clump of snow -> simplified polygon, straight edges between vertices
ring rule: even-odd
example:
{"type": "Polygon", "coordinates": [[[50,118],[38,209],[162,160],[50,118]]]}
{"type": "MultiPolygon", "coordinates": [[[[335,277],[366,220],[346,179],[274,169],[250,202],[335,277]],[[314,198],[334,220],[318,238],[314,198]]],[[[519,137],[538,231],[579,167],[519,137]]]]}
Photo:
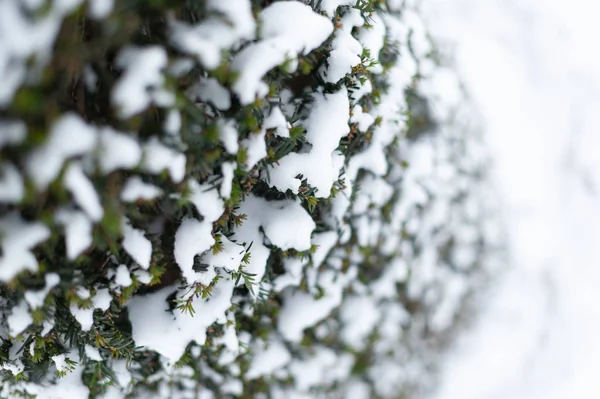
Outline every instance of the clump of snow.
{"type": "Polygon", "coordinates": [[[111,98],[113,103],[118,109],[122,118],[128,118],[142,111],[150,105],[152,98],[149,89],[158,89],[164,84],[164,76],[161,71],[167,66],[167,55],[164,48],[158,46],[136,47],[131,46],[125,48],[120,51],[116,59],[116,65],[124,71],[114,87],[111,98]]]}
{"type": "Polygon", "coordinates": [[[306,130],[306,139],[313,146],[308,153],[291,153],[283,157],[269,172],[269,185],[277,187],[280,191],[292,190],[295,194],[299,190],[301,181],[295,177],[300,174],[306,179],[311,186],[317,189],[316,197],[329,197],[333,183],[339,178],[340,171],[343,166],[343,156],[335,151],[339,144],[339,140],[349,133],[349,103],[347,90],[344,88],[332,94],[314,94],[310,115],[304,123],[306,130]]]}
{"type": "Polygon", "coordinates": [[[223,176],[223,180],[221,184],[220,190],[219,192],[222,198],[229,199],[231,194],[233,180],[235,171],[237,167],[237,162],[224,162],[221,167],[221,171],[223,176]]]}
{"type": "Polygon", "coordinates": [[[328,38],[334,27],[329,19],[316,13],[308,6],[299,2],[292,1],[288,2],[275,2],[262,10],[259,17],[262,22],[261,31],[261,40],[246,47],[234,57],[231,69],[239,74],[233,86],[233,90],[240,98],[241,104],[250,104],[257,98],[266,96],[268,92],[268,86],[261,80],[268,71],[282,64],[287,60],[295,60],[299,54],[306,54],[316,48],[328,38]],[[307,25],[312,28],[307,30],[307,25]]]}
{"type": "Polygon", "coordinates": [[[262,129],[262,131],[256,134],[252,134],[247,138],[242,141],[241,145],[246,149],[247,153],[246,166],[245,164],[247,170],[251,170],[258,162],[267,156],[267,151],[266,147],[265,138],[266,131],[262,129]]]}
{"type": "Polygon", "coordinates": [[[67,258],[71,260],[75,259],[89,247],[92,243],[92,227],[93,229],[92,220],[84,213],[79,211],[63,208],[56,211],[55,217],[56,222],[64,226],[66,239],[67,258]]]}
{"type": "Polygon", "coordinates": [[[305,329],[313,326],[328,316],[334,308],[338,307],[342,301],[342,291],[347,277],[341,275],[337,276],[335,272],[328,270],[322,273],[319,277],[319,286],[324,290],[324,294],[320,299],[315,299],[311,294],[299,291],[288,291],[285,293],[283,306],[280,310],[277,327],[280,332],[285,339],[292,342],[300,342],[303,336],[303,332],[305,329]]]}
{"type": "Polygon", "coordinates": [[[106,18],[112,11],[114,6],[114,0],[88,0],[88,12],[91,18],[99,20],[106,18]]]}
{"type": "Polygon", "coordinates": [[[151,200],[163,195],[162,189],[152,184],[144,182],[139,176],[132,176],[126,181],[120,195],[121,200],[125,202],[135,202],[139,200],[151,200]]]}
{"type": "Polygon", "coordinates": [[[363,348],[369,335],[378,322],[381,316],[378,304],[371,298],[367,296],[351,296],[345,298],[343,304],[340,308],[340,318],[344,326],[340,334],[342,340],[352,347],[359,350],[363,348]]]}
{"type": "Polygon", "coordinates": [[[80,398],[89,397],[90,393],[88,387],[84,385],[82,378],[84,367],[79,363],[79,358],[76,353],[70,353],[69,358],[77,363],[72,371],[67,370],[66,355],[58,355],[51,358],[53,360],[58,370],[68,372],[64,377],[58,378],[54,384],[49,384],[38,391],[36,398],[41,399],[64,399],[65,397],[80,398]]]}
{"type": "Polygon", "coordinates": [[[45,280],[45,288],[41,290],[37,291],[26,291],[24,297],[26,301],[31,309],[36,309],[42,307],[46,298],[48,294],[53,288],[59,284],[60,278],[58,274],[54,273],[49,273],[44,276],[45,280]]]}
{"type": "Polygon", "coordinates": [[[351,33],[353,28],[362,26],[364,22],[359,10],[352,8],[342,17],[341,22],[342,28],[335,31],[335,36],[331,44],[331,50],[328,57],[326,66],[322,67],[321,72],[326,82],[335,83],[351,72],[353,68],[361,63],[361,57],[363,50],[362,46],[358,40],[353,37],[351,33]]]}
{"type": "Polygon", "coordinates": [[[309,250],[311,246],[310,237],[312,232],[316,227],[315,223],[299,202],[293,200],[271,201],[267,201],[254,197],[249,197],[243,204],[241,208],[243,212],[252,216],[254,223],[247,222],[248,225],[259,224],[262,228],[266,236],[272,244],[277,246],[283,250],[294,249],[301,251],[309,250]],[[294,230],[290,231],[288,223],[293,220],[294,222],[294,230]]]}
{"type": "Polygon", "coordinates": [[[233,363],[236,359],[239,353],[239,341],[236,332],[235,316],[233,312],[227,312],[227,319],[223,328],[224,332],[222,336],[218,337],[214,340],[214,345],[219,346],[223,344],[224,348],[218,361],[219,365],[227,365],[233,363]]]}
{"type": "Polygon", "coordinates": [[[27,133],[27,129],[25,124],[21,121],[15,120],[10,120],[0,119],[0,149],[6,146],[11,145],[17,145],[23,142],[26,137],[27,133]]]}
{"type": "Polygon", "coordinates": [[[77,305],[73,304],[70,307],[70,311],[73,316],[81,326],[82,331],[89,331],[93,324],[93,314],[94,308],[82,308],[77,305]]]}
{"type": "Polygon", "coordinates": [[[223,207],[224,203],[222,199],[220,198],[218,189],[207,184],[200,184],[195,181],[189,181],[188,186],[191,192],[189,199],[194,205],[200,214],[204,217],[206,221],[211,223],[217,221],[223,213],[223,207]]]}
{"type": "Polygon", "coordinates": [[[208,265],[209,271],[200,273],[203,277],[201,281],[202,283],[206,284],[210,283],[216,274],[215,268],[222,268],[229,271],[237,271],[241,264],[245,253],[244,247],[242,245],[234,243],[224,236],[219,234],[216,238],[222,242],[222,249],[216,254],[210,251],[201,258],[201,262],[208,265]],[[208,279],[203,276],[208,276],[208,279]]]}
{"type": "Polygon", "coordinates": [[[22,271],[27,270],[34,272],[37,270],[38,263],[31,250],[37,245],[49,238],[51,232],[46,226],[39,222],[28,223],[23,221],[17,213],[11,213],[0,219],[0,235],[2,252],[0,256],[0,280],[5,282],[9,281],[22,271]]]}
{"type": "Polygon", "coordinates": [[[0,166],[0,203],[17,203],[22,200],[24,193],[24,184],[23,179],[17,168],[11,162],[7,162],[0,166]]]}
{"type": "Polygon", "coordinates": [[[355,105],[352,110],[352,115],[350,119],[350,123],[356,123],[358,130],[362,132],[366,132],[371,125],[375,122],[375,118],[369,113],[363,112],[363,108],[359,105],[355,105]]]}
{"type": "Polygon", "coordinates": [[[122,287],[126,287],[130,286],[133,282],[129,270],[127,266],[123,264],[122,264],[120,265],[119,265],[116,271],[115,280],[116,284],[117,284],[122,287]]]}
{"type": "Polygon", "coordinates": [[[37,148],[30,154],[25,168],[29,176],[33,181],[38,189],[44,189],[50,183],[57,178],[64,163],[67,159],[88,153],[94,149],[96,145],[97,133],[95,128],[86,124],[81,117],[73,113],[66,113],[59,118],[52,126],[47,141],[41,146],[37,148]],[[73,140],[73,135],[77,135],[77,140],[73,140]]]}
{"type": "Polygon", "coordinates": [[[273,289],[275,292],[279,292],[288,287],[291,286],[295,287],[300,285],[303,276],[302,271],[305,264],[302,260],[294,258],[285,258],[284,263],[285,273],[281,275],[277,276],[273,283],[274,283],[273,289]]]}
{"type": "Polygon", "coordinates": [[[148,142],[144,144],[143,149],[144,153],[142,163],[142,169],[147,172],[155,174],[160,174],[164,169],[168,170],[171,178],[175,183],[180,183],[185,176],[186,160],[185,155],[174,150],[161,143],[157,137],[152,137],[148,142]]]}
{"type": "Polygon", "coordinates": [[[279,106],[273,106],[269,114],[265,119],[263,125],[263,129],[269,130],[270,129],[274,129],[274,134],[280,137],[289,138],[289,130],[291,125],[286,119],[279,106]]]}
{"type": "Polygon", "coordinates": [[[136,167],[140,162],[142,155],[141,149],[136,139],[130,134],[119,132],[110,127],[104,127],[99,130],[99,163],[101,170],[106,174],[118,169],[130,169],[136,167]]]}
{"type": "Polygon", "coordinates": [[[61,355],[56,355],[51,357],[51,358],[55,364],[56,369],[60,372],[69,370],[68,369],[68,364],[66,361],[66,355],[64,354],[59,354],[61,355]]]}
{"type": "Polygon", "coordinates": [[[229,91],[224,87],[214,78],[204,78],[191,88],[191,93],[202,101],[211,103],[219,110],[223,111],[228,110],[231,106],[231,100],[229,91]]]}
{"type": "Polygon", "coordinates": [[[213,15],[196,25],[189,25],[180,21],[170,20],[171,41],[179,50],[196,57],[203,66],[210,70],[215,69],[219,66],[223,50],[227,50],[243,40],[250,40],[254,38],[256,27],[256,22],[253,17],[251,4],[249,0],[207,0],[205,6],[208,14],[213,15]]]}
{"type": "Polygon", "coordinates": [[[59,31],[62,19],[79,4],[80,0],[56,2],[43,14],[32,20],[25,7],[20,7],[21,2],[13,1],[1,1],[0,6],[0,74],[3,78],[3,84],[0,88],[0,106],[4,106],[10,103],[16,91],[27,78],[34,80],[40,77],[33,73],[28,73],[28,62],[32,62],[32,69],[38,69],[44,66],[50,57],[54,41],[59,31]]]}
{"type": "Polygon", "coordinates": [[[95,348],[88,344],[86,344],[84,348],[85,349],[85,353],[88,358],[94,361],[102,361],[103,359],[97,348],[95,348]]]}
{"type": "Polygon", "coordinates": [[[167,113],[163,126],[163,129],[168,133],[172,135],[176,135],[180,132],[182,124],[182,119],[181,114],[178,110],[172,109],[167,113]]]}
{"type": "Polygon", "coordinates": [[[128,220],[124,220],[123,225],[123,240],[122,245],[126,252],[131,256],[133,260],[143,268],[147,270],[149,268],[152,254],[152,244],[146,237],[143,231],[133,228],[130,224],[128,220]]]}
{"type": "Polygon", "coordinates": [[[94,308],[100,309],[103,311],[107,311],[110,306],[111,300],[112,302],[112,297],[108,289],[104,288],[96,291],[95,295],[92,297],[92,301],[94,308]]]}
{"type": "Polygon", "coordinates": [[[280,341],[275,338],[273,338],[266,342],[258,339],[253,343],[251,350],[252,358],[248,371],[245,375],[247,379],[256,379],[263,376],[267,376],[279,369],[287,365],[292,359],[290,352],[287,349],[280,341]]]}
{"type": "Polygon", "coordinates": [[[325,12],[328,16],[333,17],[338,7],[343,6],[352,6],[356,4],[355,0],[322,0],[320,4],[320,9],[325,12]]]}
{"type": "Polygon", "coordinates": [[[177,361],[183,354],[187,345],[192,341],[202,346],[206,339],[206,329],[220,318],[226,318],[225,312],[231,305],[231,298],[233,291],[234,283],[229,276],[224,275],[222,279],[218,280],[212,288],[212,294],[209,299],[195,298],[191,302],[195,310],[194,315],[176,310],[171,313],[166,298],[173,292],[173,288],[168,287],[150,295],[134,297],[128,304],[130,319],[132,326],[132,335],[136,345],[143,346],[156,351],[173,363],[177,361]]]}
{"type": "Polygon", "coordinates": [[[33,323],[33,320],[31,315],[26,301],[22,300],[19,304],[13,307],[11,311],[11,314],[7,316],[7,321],[9,329],[9,334],[11,337],[15,337],[24,331],[29,325],[33,323]]]}
{"type": "Polygon", "coordinates": [[[65,173],[64,180],[64,185],[71,193],[75,201],[87,214],[92,220],[97,222],[102,218],[104,211],[97,193],[91,181],[85,174],[79,162],[70,164],[65,173]]]}
{"type": "Polygon", "coordinates": [[[194,219],[186,219],[182,221],[175,235],[174,256],[176,261],[182,272],[183,276],[187,281],[190,284],[202,278],[202,273],[198,273],[193,269],[194,263],[194,257],[210,249],[216,241],[212,235],[212,222],[204,221],[200,222],[194,219]]]}
{"type": "Polygon", "coordinates": [[[239,148],[238,139],[238,133],[234,121],[230,120],[219,120],[217,125],[219,132],[220,139],[224,146],[226,151],[230,154],[237,154],[239,148]]]}
{"type": "Polygon", "coordinates": [[[372,73],[379,74],[383,72],[382,66],[379,62],[379,54],[384,46],[386,33],[386,28],[382,18],[376,13],[372,13],[368,21],[369,27],[368,29],[361,29],[358,34],[358,39],[359,41],[365,49],[369,50],[370,57],[378,62],[369,68],[372,73]]]}
{"type": "Polygon", "coordinates": [[[299,359],[292,362],[289,367],[291,375],[294,379],[295,390],[308,393],[310,389],[333,382],[346,379],[349,375],[353,364],[353,356],[347,353],[339,355],[330,349],[322,346],[319,346],[313,349],[314,355],[309,358],[301,360],[299,359]]]}
{"type": "MultiPolygon", "coordinates": [[[[93,324],[93,313],[95,309],[99,309],[104,312],[109,308],[112,298],[108,289],[103,288],[97,291],[95,295],[91,298],[92,306],[88,308],[83,308],[75,304],[71,304],[70,311],[78,322],[79,322],[83,331],[89,331],[93,324]]],[[[82,299],[90,298],[90,293],[88,289],[84,289],[78,292],[78,296],[82,299]]]]}

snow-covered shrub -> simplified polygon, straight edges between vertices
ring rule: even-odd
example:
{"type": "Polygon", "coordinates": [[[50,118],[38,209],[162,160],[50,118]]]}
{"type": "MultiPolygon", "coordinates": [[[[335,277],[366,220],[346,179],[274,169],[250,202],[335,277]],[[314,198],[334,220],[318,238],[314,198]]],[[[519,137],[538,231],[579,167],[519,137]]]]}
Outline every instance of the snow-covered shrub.
{"type": "Polygon", "coordinates": [[[466,298],[479,281],[488,246],[486,227],[488,199],[481,177],[486,158],[456,76],[439,64],[417,11],[400,1],[130,0],[0,0],[0,172],[1,392],[0,397],[75,398],[119,398],[316,397],[329,391],[335,397],[405,397],[421,387],[436,354],[460,316],[466,298]]]}

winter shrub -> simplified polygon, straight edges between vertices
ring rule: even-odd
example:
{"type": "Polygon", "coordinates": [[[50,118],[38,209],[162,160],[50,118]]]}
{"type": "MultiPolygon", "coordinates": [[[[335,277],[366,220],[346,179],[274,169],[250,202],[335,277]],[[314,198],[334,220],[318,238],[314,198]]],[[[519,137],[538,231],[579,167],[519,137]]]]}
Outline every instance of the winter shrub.
{"type": "Polygon", "coordinates": [[[485,232],[490,201],[482,178],[486,161],[469,105],[452,70],[440,64],[416,8],[401,1],[365,0],[280,1],[240,0],[1,0],[0,7],[0,205],[1,373],[3,398],[242,398],[349,397],[407,397],[426,386],[436,356],[461,318],[466,299],[480,283],[490,240],[485,232]]]}

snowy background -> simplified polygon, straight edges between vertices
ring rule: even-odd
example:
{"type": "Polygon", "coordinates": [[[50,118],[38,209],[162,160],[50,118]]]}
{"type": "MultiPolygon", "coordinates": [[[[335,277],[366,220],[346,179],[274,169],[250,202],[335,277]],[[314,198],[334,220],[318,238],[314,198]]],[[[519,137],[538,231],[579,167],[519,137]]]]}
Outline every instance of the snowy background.
{"type": "Polygon", "coordinates": [[[494,157],[493,176],[504,206],[510,249],[510,263],[483,305],[481,317],[461,338],[444,362],[441,385],[435,399],[512,399],[597,398],[600,393],[600,280],[600,202],[598,198],[600,187],[600,135],[600,48],[597,44],[600,28],[597,19],[600,3],[586,0],[565,1],[559,0],[427,0],[423,5],[433,36],[452,54],[465,83],[486,122],[488,144],[494,157]]]}

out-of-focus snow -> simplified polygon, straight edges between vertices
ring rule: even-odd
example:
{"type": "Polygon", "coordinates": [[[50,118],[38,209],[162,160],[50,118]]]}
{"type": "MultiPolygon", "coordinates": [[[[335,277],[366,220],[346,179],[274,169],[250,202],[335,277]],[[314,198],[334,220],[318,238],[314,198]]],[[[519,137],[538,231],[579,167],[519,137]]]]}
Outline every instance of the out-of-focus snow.
{"type": "Polygon", "coordinates": [[[600,54],[596,41],[600,31],[596,18],[600,7],[597,3],[581,0],[566,2],[556,0],[523,2],[492,0],[488,1],[466,0],[457,1],[430,0],[422,2],[435,37],[448,45],[466,85],[487,123],[487,140],[495,159],[493,175],[505,206],[510,254],[506,273],[496,285],[482,309],[480,317],[447,356],[443,365],[437,399],[522,399],[597,398],[600,393],[600,382],[596,374],[600,367],[600,269],[600,247],[597,242],[600,232],[600,158],[597,153],[600,146],[598,111],[600,107],[600,54]]]}

